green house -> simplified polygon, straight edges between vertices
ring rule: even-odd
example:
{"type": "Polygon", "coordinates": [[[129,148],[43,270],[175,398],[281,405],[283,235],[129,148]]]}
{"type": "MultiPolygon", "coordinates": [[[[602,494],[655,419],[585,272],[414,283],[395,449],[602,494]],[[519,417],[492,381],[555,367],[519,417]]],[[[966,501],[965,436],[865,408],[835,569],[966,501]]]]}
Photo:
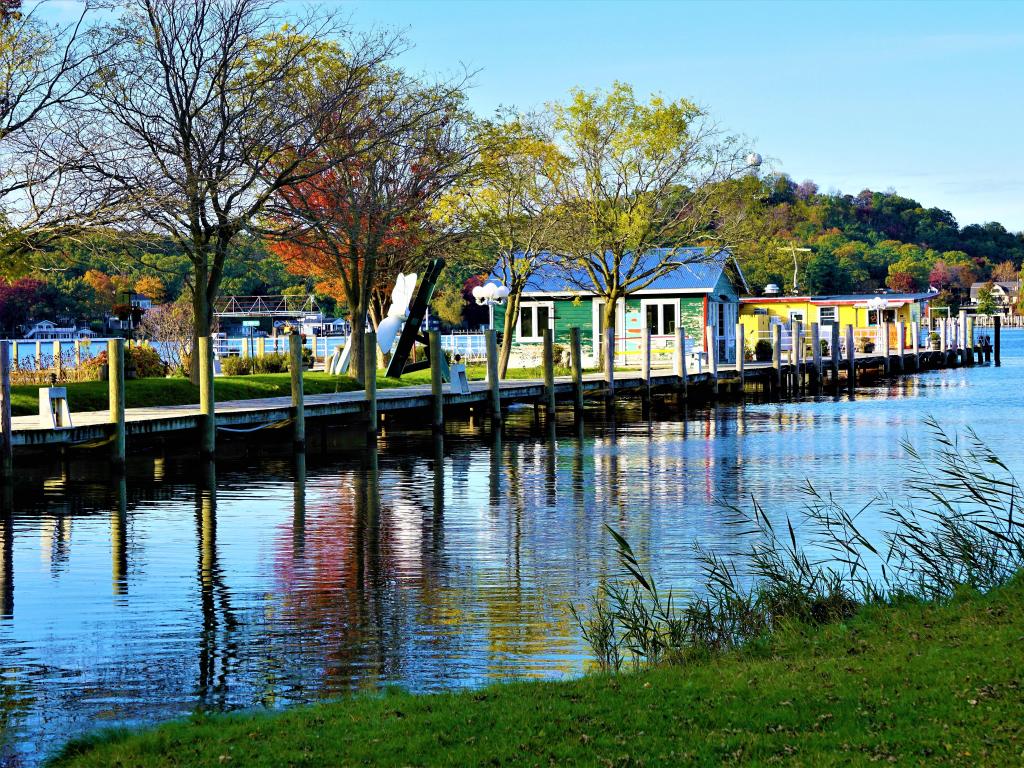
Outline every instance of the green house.
{"type": "MultiPolygon", "coordinates": [[[[654,265],[669,257],[679,260],[678,266],[648,286],[619,301],[616,320],[616,350],[628,360],[630,353],[638,351],[644,328],[649,329],[652,337],[652,352],[672,349],[677,328],[683,328],[687,338],[687,352],[706,358],[705,328],[711,325],[718,348],[719,361],[735,362],[739,295],[747,290],[742,272],[730,253],[722,251],[709,258],[703,248],[651,250],[644,258],[654,265]]],[[[513,357],[529,365],[538,358],[544,327],[551,327],[556,344],[568,344],[571,326],[580,327],[586,366],[594,366],[604,325],[604,300],[591,291],[580,289],[587,281],[552,265],[538,271],[532,278],[522,296],[512,350],[513,357]]],[[[503,330],[506,306],[498,304],[492,308],[492,327],[503,330]]]]}

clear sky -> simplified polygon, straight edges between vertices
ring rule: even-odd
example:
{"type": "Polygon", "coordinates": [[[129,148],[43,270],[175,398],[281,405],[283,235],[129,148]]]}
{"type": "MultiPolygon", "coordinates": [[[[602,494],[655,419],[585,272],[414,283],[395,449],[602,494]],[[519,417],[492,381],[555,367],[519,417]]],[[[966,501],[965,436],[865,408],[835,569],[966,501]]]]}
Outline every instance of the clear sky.
{"type": "Polygon", "coordinates": [[[813,178],[823,190],[896,189],[899,193],[952,211],[961,224],[997,220],[1013,230],[1024,230],[1024,2],[882,2],[708,3],[666,2],[352,2],[343,3],[357,27],[383,25],[404,30],[414,47],[402,57],[407,68],[449,74],[463,65],[478,71],[470,99],[477,112],[488,112],[503,104],[535,109],[563,97],[572,86],[601,87],[618,79],[671,98],[686,97],[706,107],[725,127],[749,137],[759,151],[798,181],[813,178]]]}

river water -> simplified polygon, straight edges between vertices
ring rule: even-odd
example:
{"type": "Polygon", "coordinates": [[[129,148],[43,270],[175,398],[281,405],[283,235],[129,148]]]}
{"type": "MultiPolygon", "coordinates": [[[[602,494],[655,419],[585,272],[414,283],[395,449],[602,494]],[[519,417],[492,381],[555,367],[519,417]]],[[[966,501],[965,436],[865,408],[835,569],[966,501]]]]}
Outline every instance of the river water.
{"type": "Polygon", "coordinates": [[[29,473],[16,488],[13,507],[0,516],[0,766],[34,765],[69,738],[100,727],[155,723],[200,709],[278,708],[393,683],[418,691],[481,685],[497,679],[578,675],[586,668],[587,655],[565,605],[589,597],[601,576],[617,572],[605,522],[624,532],[664,585],[693,586],[696,571],[691,542],[728,551],[735,541],[718,502],[757,499],[775,516],[798,508],[806,478],[856,508],[882,490],[897,494],[910,469],[899,443],[903,438],[926,446],[925,416],[934,415],[953,432],[971,425],[1024,477],[1024,417],[1019,406],[1024,382],[1024,332],[1004,331],[1003,366],[933,372],[862,388],[855,397],[696,408],[686,413],[664,408],[645,421],[636,408],[620,411],[614,423],[595,410],[579,430],[565,413],[553,430],[534,422],[531,408],[514,413],[499,441],[468,424],[452,425],[443,442],[411,429],[387,434],[375,459],[358,450],[296,462],[261,449],[219,464],[215,473],[183,459],[143,452],[131,459],[126,482],[112,484],[102,463],[79,459],[29,473]]]}

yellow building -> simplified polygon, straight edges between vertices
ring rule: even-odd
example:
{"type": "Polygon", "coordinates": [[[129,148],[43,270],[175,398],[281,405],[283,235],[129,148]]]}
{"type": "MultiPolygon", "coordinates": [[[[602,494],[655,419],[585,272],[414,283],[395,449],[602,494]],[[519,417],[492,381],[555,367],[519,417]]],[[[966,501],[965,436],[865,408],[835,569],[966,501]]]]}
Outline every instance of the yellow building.
{"type": "MultiPolygon", "coordinates": [[[[824,296],[789,296],[773,295],[740,298],[739,318],[744,328],[745,345],[751,348],[758,339],[771,340],[771,326],[777,324],[783,327],[784,348],[788,348],[788,340],[793,321],[801,321],[806,329],[813,323],[819,323],[821,338],[827,340],[831,337],[831,325],[838,324],[843,334],[847,325],[853,325],[857,339],[875,338],[883,324],[903,322],[908,335],[913,322],[923,322],[928,302],[936,293],[895,293],[824,296]]],[[[895,344],[895,324],[890,329],[890,341],[895,344]]]]}

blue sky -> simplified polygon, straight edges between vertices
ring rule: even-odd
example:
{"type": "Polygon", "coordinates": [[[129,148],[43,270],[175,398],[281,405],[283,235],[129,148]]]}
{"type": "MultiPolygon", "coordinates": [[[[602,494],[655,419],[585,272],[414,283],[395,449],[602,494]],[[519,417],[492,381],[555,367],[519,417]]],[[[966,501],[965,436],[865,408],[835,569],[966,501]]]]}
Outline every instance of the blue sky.
{"type": "Polygon", "coordinates": [[[895,189],[900,193],[952,211],[962,224],[996,219],[1012,230],[1024,230],[1024,3],[937,2],[889,3],[477,2],[353,2],[343,3],[356,27],[383,25],[403,30],[414,47],[402,57],[406,67],[431,73],[451,73],[463,65],[478,71],[469,101],[479,113],[503,104],[535,109],[563,97],[572,86],[602,87],[617,79],[631,83],[641,92],[689,98],[708,108],[721,124],[750,138],[761,153],[799,181],[811,177],[825,190],[895,189]]]}

